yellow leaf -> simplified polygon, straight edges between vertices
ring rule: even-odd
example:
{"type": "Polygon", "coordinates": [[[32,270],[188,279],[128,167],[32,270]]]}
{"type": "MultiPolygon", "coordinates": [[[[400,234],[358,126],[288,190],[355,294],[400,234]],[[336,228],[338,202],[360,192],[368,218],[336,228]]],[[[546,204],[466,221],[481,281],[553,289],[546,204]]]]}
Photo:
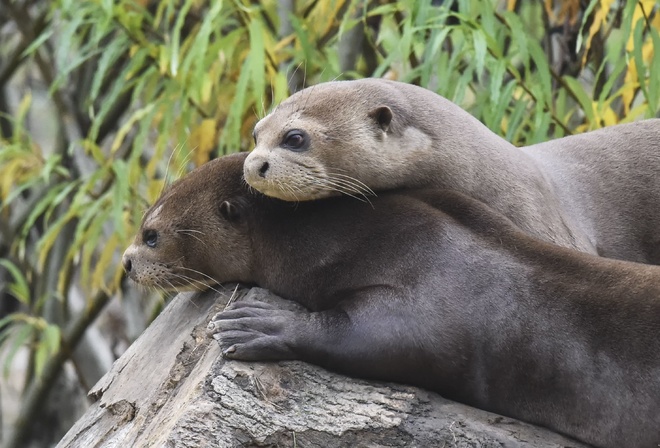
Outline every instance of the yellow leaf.
{"type": "MultiPolygon", "coordinates": [[[[645,20],[645,14],[650,15],[656,3],[656,0],[638,0],[635,9],[633,13],[632,24],[632,29],[634,29],[636,25],[639,20],[645,20]]],[[[634,47],[634,37],[632,32],[626,45],[626,50],[632,51],[634,47]]]]}
{"type": "Polygon", "coordinates": [[[582,59],[582,66],[586,65],[586,60],[592,41],[593,37],[598,33],[605,23],[607,19],[608,14],[615,0],[600,0],[600,6],[595,12],[593,21],[591,25],[586,39],[585,40],[585,48],[582,59]]]}
{"type": "Polygon", "coordinates": [[[643,103],[636,106],[632,109],[621,119],[619,123],[627,123],[635,121],[638,117],[644,114],[648,109],[648,104],[643,103]]]}
{"type": "Polygon", "coordinates": [[[199,126],[192,131],[190,138],[191,145],[196,148],[194,155],[194,162],[196,166],[198,166],[209,161],[211,152],[217,145],[217,133],[216,124],[214,119],[204,119],[199,126]]]}
{"type": "MultiPolygon", "coordinates": [[[[639,75],[634,58],[630,58],[628,69],[624,78],[624,87],[629,86],[621,95],[624,107],[624,113],[626,114],[629,112],[631,104],[634,100],[637,88],[639,87],[639,75]]],[[[654,55],[653,39],[649,39],[646,43],[643,44],[642,51],[642,59],[645,61],[650,61],[654,55]]]]}
{"type": "Polygon", "coordinates": [[[634,60],[631,59],[624,80],[624,84],[622,88],[621,96],[624,108],[624,116],[629,112],[631,104],[635,97],[636,91],[639,86],[636,66],[634,60]]]}
{"type": "Polygon", "coordinates": [[[28,179],[32,177],[42,169],[44,163],[38,148],[33,148],[33,152],[24,152],[19,156],[13,158],[3,163],[0,167],[0,179],[2,179],[0,185],[0,196],[4,202],[12,189],[28,179]]]}
{"type": "Polygon", "coordinates": [[[113,156],[120,147],[128,133],[133,128],[134,124],[143,118],[149,113],[150,113],[154,106],[154,104],[152,103],[134,112],[131,116],[119,129],[114,140],[110,149],[110,154],[113,156]]]}
{"type": "Polygon", "coordinates": [[[20,102],[16,113],[17,121],[22,121],[25,117],[30,106],[32,101],[31,91],[28,91],[25,95],[20,102]]]}
{"type": "Polygon", "coordinates": [[[507,10],[510,11],[514,11],[516,6],[517,0],[507,0],[507,10]]]}
{"type": "Polygon", "coordinates": [[[616,114],[609,105],[601,104],[595,100],[592,104],[594,112],[595,122],[595,128],[610,126],[618,123],[618,118],[616,114]]]}
{"type": "Polygon", "coordinates": [[[211,98],[213,87],[215,82],[212,80],[216,78],[214,73],[206,73],[203,78],[202,82],[201,91],[200,97],[203,104],[208,104],[211,98]]]}
{"type": "MultiPolygon", "coordinates": [[[[333,1],[324,1],[318,2],[316,7],[312,11],[306,21],[304,26],[307,31],[311,33],[315,33],[315,36],[327,36],[332,28],[338,26],[338,18],[343,16],[341,13],[346,6],[346,0],[335,0],[333,1]],[[330,18],[335,18],[335,20],[327,20],[330,18]]],[[[348,10],[343,14],[353,15],[353,10],[348,10]]]]}
{"type": "Polygon", "coordinates": [[[119,242],[118,235],[119,234],[113,233],[105,244],[96,264],[92,277],[92,288],[100,288],[107,289],[106,284],[106,273],[110,271],[114,267],[116,270],[117,266],[112,266],[114,257],[119,242]]]}
{"type": "Polygon", "coordinates": [[[170,63],[169,59],[170,59],[168,52],[168,48],[164,45],[159,45],[158,59],[159,71],[161,75],[165,75],[167,73],[169,64],[170,63]]]}

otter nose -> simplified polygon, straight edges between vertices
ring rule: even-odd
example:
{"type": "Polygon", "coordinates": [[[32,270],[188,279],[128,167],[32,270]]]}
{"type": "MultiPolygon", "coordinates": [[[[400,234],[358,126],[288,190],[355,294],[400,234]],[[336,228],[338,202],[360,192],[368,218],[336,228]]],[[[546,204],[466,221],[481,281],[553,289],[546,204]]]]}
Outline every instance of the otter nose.
{"type": "Polygon", "coordinates": [[[122,264],[126,272],[130,274],[132,269],[132,262],[130,257],[125,253],[122,258],[122,264]]]}
{"type": "Polygon", "coordinates": [[[244,176],[248,183],[252,181],[255,182],[261,182],[262,179],[265,178],[270,168],[270,166],[267,155],[252,152],[246,159],[244,163],[244,176]]]}
{"type": "Polygon", "coordinates": [[[259,176],[263,178],[265,178],[267,172],[269,168],[269,163],[267,162],[263,162],[263,163],[259,169],[259,176]]]}

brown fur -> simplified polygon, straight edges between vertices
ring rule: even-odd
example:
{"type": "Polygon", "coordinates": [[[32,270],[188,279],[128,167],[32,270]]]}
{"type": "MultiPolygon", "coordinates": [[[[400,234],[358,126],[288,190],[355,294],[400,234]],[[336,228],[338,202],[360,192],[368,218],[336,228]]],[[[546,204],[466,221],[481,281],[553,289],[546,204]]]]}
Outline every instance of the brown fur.
{"type": "Polygon", "coordinates": [[[526,236],[504,218],[474,199],[447,191],[408,191],[384,193],[367,204],[346,197],[296,204],[271,199],[249,190],[241,178],[244,155],[233,155],[210,162],[172,186],[146,215],[141,231],[123,259],[131,277],[146,284],[168,287],[181,282],[181,265],[202,273],[196,278],[255,283],[305,306],[310,312],[292,312],[256,302],[238,303],[215,318],[212,324],[227,357],[245,360],[300,359],[356,376],[407,383],[431,389],[457,401],[547,427],[600,447],[655,447],[660,441],[660,268],[600,258],[550,245],[526,236]],[[153,248],[146,245],[143,231],[156,231],[159,236],[153,248]],[[201,239],[177,230],[200,230],[201,239]],[[163,274],[151,275],[153,265],[164,266],[163,274]]]}

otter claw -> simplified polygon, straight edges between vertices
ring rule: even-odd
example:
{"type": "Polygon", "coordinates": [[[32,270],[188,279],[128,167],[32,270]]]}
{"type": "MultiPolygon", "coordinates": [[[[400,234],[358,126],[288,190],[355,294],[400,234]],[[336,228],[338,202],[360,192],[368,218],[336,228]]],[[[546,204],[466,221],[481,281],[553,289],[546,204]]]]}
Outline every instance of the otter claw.
{"type": "Polygon", "coordinates": [[[230,354],[232,354],[236,352],[236,346],[234,345],[226,349],[223,353],[224,356],[226,356],[230,354]]]}
{"type": "Polygon", "coordinates": [[[218,332],[218,327],[216,326],[216,322],[213,320],[211,320],[207,325],[206,330],[207,334],[212,336],[213,335],[218,332]]]}

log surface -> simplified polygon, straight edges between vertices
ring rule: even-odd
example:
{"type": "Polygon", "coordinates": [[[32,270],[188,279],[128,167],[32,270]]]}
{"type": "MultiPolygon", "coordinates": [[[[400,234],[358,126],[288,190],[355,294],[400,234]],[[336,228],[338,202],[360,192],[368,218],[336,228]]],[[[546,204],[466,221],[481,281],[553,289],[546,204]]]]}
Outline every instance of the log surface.
{"type": "MultiPolygon", "coordinates": [[[[89,393],[96,401],[58,444],[59,448],[118,447],[294,447],[528,447],[549,448],[586,446],[544,429],[446,400],[434,393],[404,385],[366,381],[347,377],[302,362],[248,363],[223,360],[218,344],[206,333],[206,326],[211,317],[224,307],[230,295],[209,292],[201,294],[179,294],[89,393]]],[[[270,302],[282,300],[262,289],[241,290],[239,295],[270,302]]]]}

